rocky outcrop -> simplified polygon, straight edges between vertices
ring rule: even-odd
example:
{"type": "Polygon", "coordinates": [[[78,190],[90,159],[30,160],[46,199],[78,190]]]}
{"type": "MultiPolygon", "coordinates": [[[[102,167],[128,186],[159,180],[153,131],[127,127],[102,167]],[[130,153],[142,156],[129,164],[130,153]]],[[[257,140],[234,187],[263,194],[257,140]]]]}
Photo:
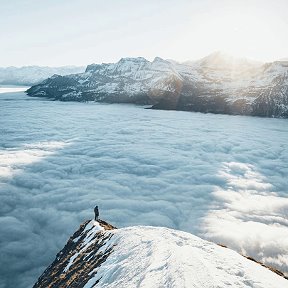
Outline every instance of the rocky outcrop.
{"type": "Polygon", "coordinates": [[[35,288],[60,287],[84,287],[91,277],[94,277],[97,272],[94,270],[102,264],[111,253],[114,247],[109,247],[106,249],[101,249],[112,236],[112,234],[103,232],[117,228],[102,220],[97,221],[99,222],[89,221],[84,222],[68,241],[64,248],[58,253],[54,261],[44,272],[33,287],[35,288]]]}

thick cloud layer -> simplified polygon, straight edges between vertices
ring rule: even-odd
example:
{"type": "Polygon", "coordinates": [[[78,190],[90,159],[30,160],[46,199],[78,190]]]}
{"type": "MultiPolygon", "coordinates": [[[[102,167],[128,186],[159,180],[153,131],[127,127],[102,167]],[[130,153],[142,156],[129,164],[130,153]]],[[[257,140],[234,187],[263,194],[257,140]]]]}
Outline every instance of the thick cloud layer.
{"type": "Polygon", "coordinates": [[[93,206],[99,204],[101,217],[119,227],[142,224],[164,226],[185,230],[226,245],[287,271],[288,207],[288,153],[287,149],[288,131],[287,120],[165,111],[146,110],[141,107],[125,105],[107,105],[91,103],[62,103],[27,97],[22,93],[0,94],[0,195],[1,199],[0,214],[0,287],[30,287],[63,246],[69,237],[84,219],[93,218],[93,206]]]}

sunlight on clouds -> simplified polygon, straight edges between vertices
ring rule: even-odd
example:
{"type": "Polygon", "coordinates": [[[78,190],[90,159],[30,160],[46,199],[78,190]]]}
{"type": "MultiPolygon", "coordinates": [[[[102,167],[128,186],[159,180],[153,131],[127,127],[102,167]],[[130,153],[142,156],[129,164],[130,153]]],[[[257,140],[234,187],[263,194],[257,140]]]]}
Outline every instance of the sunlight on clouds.
{"type": "Polygon", "coordinates": [[[50,141],[46,142],[41,142],[33,144],[27,144],[22,146],[22,149],[16,148],[4,150],[0,150],[0,179],[3,178],[12,177],[16,173],[21,172],[26,165],[41,161],[44,158],[53,154],[58,150],[68,145],[66,142],[58,141],[50,141]]]}
{"type": "Polygon", "coordinates": [[[211,209],[203,219],[202,230],[206,238],[226,245],[244,254],[254,257],[270,265],[278,267],[287,272],[288,256],[288,218],[288,199],[271,192],[273,188],[271,184],[265,182],[265,177],[256,171],[254,165],[242,163],[231,162],[229,163],[224,163],[218,174],[226,181],[226,186],[217,188],[213,193],[215,200],[211,209]]]}
{"type": "Polygon", "coordinates": [[[249,164],[240,163],[234,162],[224,163],[223,167],[219,174],[222,178],[226,179],[227,183],[229,189],[234,189],[239,190],[241,189],[247,191],[251,191],[252,189],[257,190],[257,193],[270,192],[272,185],[264,182],[265,178],[259,173],[255,172],[253,165],[249,164]]]}

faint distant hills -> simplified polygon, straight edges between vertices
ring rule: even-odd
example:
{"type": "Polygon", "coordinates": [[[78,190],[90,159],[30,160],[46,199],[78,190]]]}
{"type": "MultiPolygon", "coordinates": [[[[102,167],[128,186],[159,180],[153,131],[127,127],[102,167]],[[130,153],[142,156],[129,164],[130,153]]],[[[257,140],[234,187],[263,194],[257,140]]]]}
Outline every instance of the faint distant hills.
{"type": "Polygon", "coordinates": [[[0,84],[5,85],[25,85],[29,86],[37,84],[51,76],[55,74],[62,75],[72,74],[84,72],[85,68],[84,66],[80,67],[74,66],[52,67],[30,66],[26,66],[22,67],[8,67],[6,68],[0,67],[0,84]]]}
{"type": "Polygon", "coordinates": [[[261,63],[243,59],[239,59],[228,56],[220,52],[215,52],[197,61],[180,63],[172,60],[166,60],[156,57],[153,61],[149,61],[142,57],[134,58],[122,58],[116,63],[91,64],[87,66],[85,72],[66,76],[55,75],[32,87],[27,91],[28,95],[38,97],[46,97],[63,101],[91,101],[111,103],[129,103],[150,105],[154,109],[176,110],[237,115],[248,115],[255,116],[288,118],[288,61],[277,61],[269,63],[261,63]]]}

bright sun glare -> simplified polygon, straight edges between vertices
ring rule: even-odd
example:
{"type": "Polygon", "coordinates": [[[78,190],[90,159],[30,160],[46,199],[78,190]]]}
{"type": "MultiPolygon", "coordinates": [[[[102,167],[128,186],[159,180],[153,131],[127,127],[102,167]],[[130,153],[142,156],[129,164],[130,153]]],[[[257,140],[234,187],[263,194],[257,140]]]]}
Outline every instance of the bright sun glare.
{"type": "Polygon", "coordinates": [[[267,35],[273,38],[271,27],[265,23],[265,19],[263,19],[262,15],[252,14],[247,13],[245,16],[237,14],[233,15],[222,15],[219,30],[224,32],[219,34],[221,42],[223,42],[223,47],[227,52],[232,54],[236,56],[243,56],[244,53],[256,58],[260,58],[265,57],[265,55],[261,55],[261,51],[263,51],[263,46],[269,45],[267,39],[267,35]]]}
{"type": "MultiPolygon", "coordinates": [[[[219,50],[236,57],[246,57],[257,60],[266,61],[273,61],[286,55],[285,52],[285,29],[286,25],[281,18],[274,14],[270,11],[262,9],[258,7],[249,7],[249,9],[243,5],[243,6],[218,7],[215,11],[206,11],[195,18],[191,19],[189,33],[194,44],[193,51],[200,46],[202,47],[202,57],[212,52],[219,50]],[[277,59],[276,53],[279,55],[277,59]],[[281,57],[279,53],[281,51],[281,57]]],[[[187,37],[187,33],[184,37],[184,31],[181,37],[183,42],[187,37]]]]}
{"type": "Polygon", "coordinates": [[[4,11],[0,21],[6,24],[0,33],[1,39],[7,39],[1,45],[0,61],[2,66],[45,65],[49,66],[74,65],[86,65],[92,63],[115,62],[124,57],[135,57],[142,56],[152,61],[156,56],[166,59],[172,59],[180,61],[196,60],[206,56],[216,51],[222,51],[233,56],[254,59],[263,62],[273,61],[288,57],[288,40],[287,35],[288,19],[285,14],[288,8],[288,0],[208,0],[198,1],[194,0],[168,1],[143,1],[139,4],[131,0],[116,1],[84,0],[89,4],[85,5],[80,1],[55,1],[54,5],[33,0],[25,1],[19,1],[19,6],[15,14],[10,12],[14,9],[11,1],[7,1],[0,7],[4,11]],[[42,8],[35,12],[32,2],[42,8]]]}

